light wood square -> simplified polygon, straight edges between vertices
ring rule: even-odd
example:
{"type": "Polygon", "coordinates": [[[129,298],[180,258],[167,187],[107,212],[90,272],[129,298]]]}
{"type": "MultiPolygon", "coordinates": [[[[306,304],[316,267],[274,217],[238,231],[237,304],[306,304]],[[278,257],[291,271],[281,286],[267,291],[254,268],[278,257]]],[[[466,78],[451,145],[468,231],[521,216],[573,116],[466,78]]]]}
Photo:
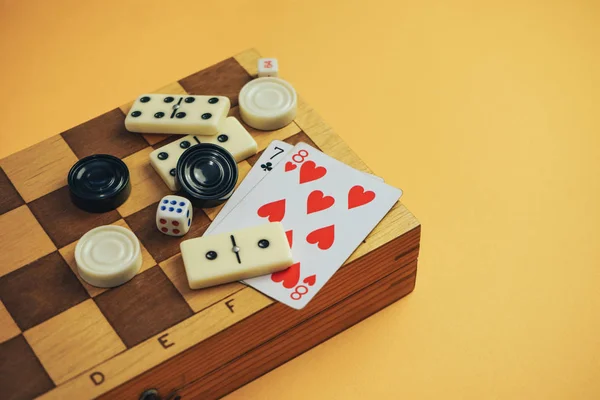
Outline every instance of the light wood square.
{"type": "MultiPolygon", "coordinates": [[[[176,94],[185,95],[187,93],[183,87],[177,82],[174,82],[170,84],[156,90],[148,92],[146,93],[176,94]]],[[[157,144],[171,135],[159,134],[142,134],[145,140],[151,145],[157,144]]],[[[124,114],[127,115],[136,99],[126,104],[119,107],[124,114]]]]}
{"type": "Polygon", "coordinates": [[[24,333],[26,339],[53,381],[58,385],[94,366],[125,350],[125,346],[92,299],[89,299],[29,330],[24,333]]]}
{"type": "Polygon", "coordinates": [[[126,217],[142,209],[155,202],[157,202],[164,196],[171,193],[169,189],[150,164],[149,154],[155,149],[148,147],[124,159],[123,160],[129,169],[132,188],[130,196],[126,202],[117,209],[121,216],[126,217]]]}
{"type": "Polygon", "coordinates": [[[246,286],[238,282],[231,283],[203,289],[192,290],[189,286],[181,254],[178,254],[159,264],[169,279],[183,296],[194,312],[202,310],[214,304],[236,292],[242,289],[246,286]]]}
{"type": "MultiPolygon", "coordinates": [[[[75,259],[75,248],[78,242],[76,241],[60,249],[59,251],[61,255],[80,281],[91,297],[95,297],[109,289],[107,288],[101,288],[93,286],[82,280],[77,271],[77,265],[75,259]]],[[[142,257],[142,265],[138,274],[156,265],[156,262],[140,241],[142,257]]],[[[122,219],[110,225],[116,225],[131,230],[128,224],[122,219]]]]}
{"type": "Polygon", "coordinates": [[[56,135],[29,148],[14,154],[0,161],[0,165],[4,170],[17,190],[26,202],[30,202],[67,184],[67,176],[70,169],[78,159],[69,146],[60,135],[56,135]]]}
{"type": "MultiPolygon", "coordinates": [[[[236,183],[235,190],[240,184],[250,171],[252,167],[249,163],[245,161],[241,161],[238,165],[238,178],[236,183]]],[[[222,204],[213,208],[203,209],[204,213],[209,217],[211,221],[216,217],[223,207],[224,207],[225,203],[222,204]]]]}
{"type": "Polygon", "coordinates": [[[250,49],[245,51],[234,56],[234,58],[248,73],[248,74],[254,78],[258,75],[258,59],[262,57],[256,49],[250,49]]]}
{"type": "Polygon", "coordinates": [[[3,276],[56,250],[56,247],[30,211],[26,204],[0,216],[0,276],[3,276]]]}
{"type": "Polygon", "coordinates": [[[0,344],[22,333],[5,307],[2,301],[0,301],[0,344]]]}

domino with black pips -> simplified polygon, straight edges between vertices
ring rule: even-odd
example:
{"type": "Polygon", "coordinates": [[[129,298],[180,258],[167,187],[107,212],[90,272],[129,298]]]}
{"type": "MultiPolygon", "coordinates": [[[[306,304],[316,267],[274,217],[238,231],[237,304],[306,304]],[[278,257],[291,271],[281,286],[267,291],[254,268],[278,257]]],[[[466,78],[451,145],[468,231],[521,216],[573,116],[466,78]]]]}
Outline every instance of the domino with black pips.
{"type": "Polygon", "coordinates": [[[143,94],[135,100],[125,120],[125,126],[128,131],[141,133],[212,135],[216,134],[228,115],[230,108],[230,99],[224,96],[203,96],[160,94],[143,94]]]}
{"type": "Polygon", "coordinates": [[[236,162],[240,162],[257,153],[257,144],[255,140],[239,121],[234,117],[228,117],[222,125],[218,135],[212,136],[203,136],[189,135],[175,141],[153,151],[149,156],[151,164],[170,190],[175,191],[179,189],[179,184],[176,179],[176,169],[177,162],[185,150],[197,144],[204,143],[210,143],[218,145],[224,148],[232,155],[236,162]]]}
{"type": "Polygon", "coordinates": [[[199,289],[277,272],[287,268],[293,264],[292,256],[288,240],[281,223],[275,222],[242,229],[232,232],[205,236],[184,241],[180,245],[181,253],[190,289],[199,289]]]}

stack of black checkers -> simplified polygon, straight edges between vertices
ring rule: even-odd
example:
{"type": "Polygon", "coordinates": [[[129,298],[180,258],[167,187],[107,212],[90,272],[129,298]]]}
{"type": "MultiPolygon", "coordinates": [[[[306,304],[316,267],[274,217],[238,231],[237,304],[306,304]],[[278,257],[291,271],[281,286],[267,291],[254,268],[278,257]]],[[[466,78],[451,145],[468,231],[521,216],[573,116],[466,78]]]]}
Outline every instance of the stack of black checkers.
{"type": "Polygon", "coordinates": [[[68,175],[68,184],[72,202],[81,209],[89,212],[98,213],[106,212],[115,209],[125,202],[131,193],[131,187],[129,171],[125,163],[116,157],[104,154],[97,154],[80,159],[71,169],[68,175]]]}
{"type": "Polygon", "coordinates": [[[208,208],[217,206],[227,200],[233,192],[238,178],[238,170],[237,165],[232,155],[222,147],[214,144],[202,143],[187,149],[178,160],[176,170],[176,178],[181,187],[181,194],[188,198],[194,206],[201,208],[208,208]]]}

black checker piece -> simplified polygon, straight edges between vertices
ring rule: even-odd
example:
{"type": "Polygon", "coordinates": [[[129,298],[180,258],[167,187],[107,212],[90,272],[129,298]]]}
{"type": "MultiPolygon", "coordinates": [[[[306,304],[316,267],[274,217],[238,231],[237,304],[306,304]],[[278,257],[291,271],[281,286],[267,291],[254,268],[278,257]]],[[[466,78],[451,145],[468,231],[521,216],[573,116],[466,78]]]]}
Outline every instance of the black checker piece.
{"type": "Polygon", "coordinates": [[[227,200],[233,192],[238,178],[238,170],[237,165],[232,155],[222,147],[214,144],[202,143],[186,149],[177,162],[176,173],[177,180],[181,186],[181,194],[189,199],[195,207],[208,208],[217,206],[227,200]]]}
{"type": "Polygon", "coordinates": [[[73,165],[68,175],[68,184],[72,202],[79,208],[85,211],[96,213],[100,213],[114,210],[125,202],[131,193],[131,187],[129,171],[125,163],[118,158],[108,154],[98,154],[83,158],[73,165]]]}

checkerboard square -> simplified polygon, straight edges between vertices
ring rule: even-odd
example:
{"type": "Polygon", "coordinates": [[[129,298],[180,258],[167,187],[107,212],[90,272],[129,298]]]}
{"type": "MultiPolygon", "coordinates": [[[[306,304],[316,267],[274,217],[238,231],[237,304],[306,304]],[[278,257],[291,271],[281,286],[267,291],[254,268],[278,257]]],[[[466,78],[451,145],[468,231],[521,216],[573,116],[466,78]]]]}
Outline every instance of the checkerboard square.
{"type": "Polygon", "coordinates": [[[201,236],[208,227],[211,221],[205,214],[202,209],[194,207],[192,224],[188,233],[181,237],[168,236],[162,233],[157,229],[155,220],[158,203],[157,202],[124,219],[155,260],[159,263],[167,259],[180,252],[179,246],[181,241],[201,236]]]}
{"type": "MultiPolygon", "coordinates": [[[[100,294],[111,289],[107,288],[102,288],[93,286],[82,280],[77,271],[77,265],[75,259],[75,250],[78,240],[60,249],[59,252],[91,297],[95,297],[100,294]]],[[[145,247],[141,243],[142,265],[138,274],[152,267],[157,264],[156,262],[148,252],[145,247]]],[[[124,220],[121,219],[111,225],[116,225],[131,230],[124,220]]]]}
{"type": "Polygon", "coordinates": [[[88,294],[58,252],[54,252],[28,265],[0,278],[0,298],[19,327],[23,331],[27,330],[72,307],[88,298],[88,294]]]}
{"type": "Polygon", "coordinates": [[[2,196],[0,196],[0,215],[1,215],[7,212],[24,204],[24,201],[19,194],[15,188],[2,168],[0,168],[0,193],[2,193],[2,196]]]}
{"type": "Polygon", "coordinates": [[[234,58],[230,58],[180,80],[179,82],[184,89],[190,94],[195,95],[216,95],[229,97],[232,107],[238,105],[238,93],[245,84],[251,80],[251,76],[246,71],[234,58]]]}
{"type": "Polygon", "coordinates": [[[233,116],[236,117],[253,137],[257,143],[258,150],[261,151],[268,147],[272,140],[284,140],[297,133],[301,130],[296,123],[292,121],[291,123],[284,127],[274,131],[269,131],[267,132],[258,130],[247,125],[241,118],[239,112],[239,107],[235,107],[230,110],[229,116],[233,116]]]}
{"type": "Polygon", "coordinates": [[[111,224],[119,219],[120,217],[116,210],[104,213],[88,213],[76,207],[71,201],[68,187],[64,187],[28,204],[30,209],[44,229],[58,248],[61,248],[78,239],[89,230],[98,226],[111,224]]]}
{"type": "Polygon", "coordinates": [[[46,233],[35,218],[28,207],[24,205],[4,214],[0,215],[0,277],[56,250],[56,248],[46,233]]]}
{"type": "Polygon", "coordinates": [[[2,388],[2,398],[10,400],[29,399],[36,397],[54,388],[54,384],[42,366],[23,336],[20,335],[0,345],[0,388],[2,388]]]}
{"type": "Polygon", "coordinates": [[[183,296],[194,312],[198,312],[214,304],[236,292],[245,288],[246,286],[238,282],[234,282],[200,290],[194,290],[190,289],[181,253],[161,263],[160,266],[163,270],[169,279],[183,296]]]}
{"type": "Polygon", "coordinates": [[[6,309],[3,303],[0,300],[0,343],[4,342],[22,333],[6,309]]]}
{"type": "Polygon", "coordinates": [[[148,146],[148,144],[140,134],[127,131],[124,124],[125,116],[120,109],[117,108],[102,115],[68,130],[62,133],[61,135],[79,159],[94,154],[109,154],[121,158],[128,156],[148,146]]]}
{"type": "Polygon", "coordinates": [[[262,57],[259,52],[255,49],[249,49],[235,55],[234,58],[247,72],[251,76],[254,78],[257,77],[258,71],[258,59],[262,57]]]}
{"type": "Polygon", "coordinates": [[[138,275],[130,281],[123,285],[101,294],[94,299],[97,305],[128,348],[132,347],[160,332],[176,324],[192,315],[192,311],[181,295],[166,276],[158,265],[138,275]]]}
{"type": "Polygon", "coordinates": [[[119,214],[125,217],[130,215],[159,200],[164,196],[171,193],[169,189],[151,165],[149,159],[149,154],[153,151],[153,147],[148,147],[131,155],[123,159],[130,172],[130,180],[132,188],[130,197],[125,203],[118,208],[119,214]]]}
{"type": "Polygon", "coordinates": [[[94,366],[125,350],[125,346],[91,298],[29,330],[24,333],[25,338],[54,382],[58,385],[94,366]]]}
{"type": "Polygon", "coordinates": [[[66,185],[68,172],[77,159],[73,152],[62,138],[57,135],[3,159],[0,163],[6,174],[25,201],[29,202],[66,185]]]}

